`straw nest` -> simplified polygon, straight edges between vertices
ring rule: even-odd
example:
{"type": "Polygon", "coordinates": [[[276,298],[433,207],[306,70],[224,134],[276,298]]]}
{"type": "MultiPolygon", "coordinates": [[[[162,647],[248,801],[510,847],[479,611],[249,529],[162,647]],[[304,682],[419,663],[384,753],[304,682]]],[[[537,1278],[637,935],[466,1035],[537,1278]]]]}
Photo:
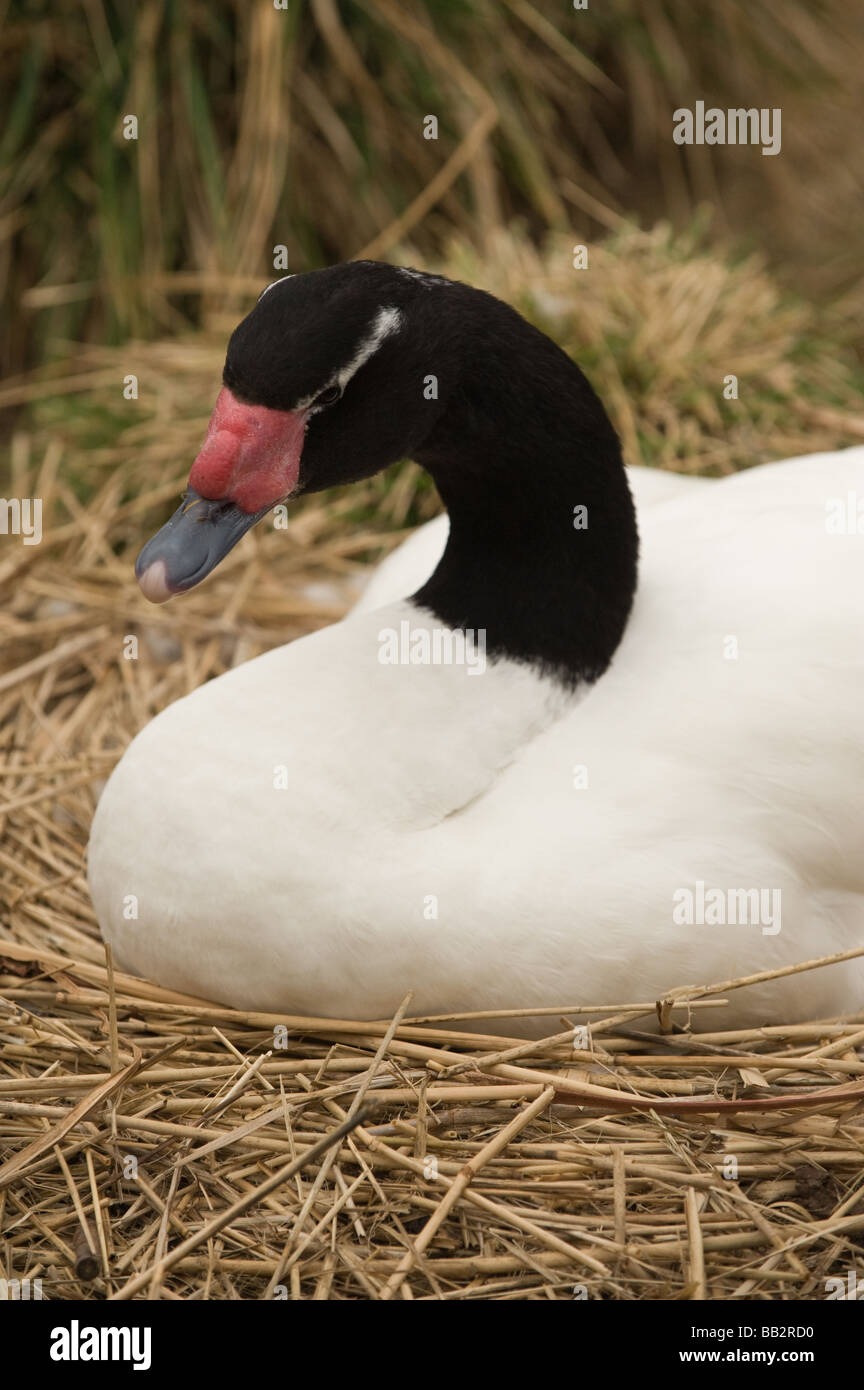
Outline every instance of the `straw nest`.
{"type": "MultiPolygon", "coordinates": [[[[114,972],[98,937],[84,877],[88,827],[101,783],[132,735],[169,701],[258,652],[342,615],[369,561],[399,539],[401,523],[435,508],[409,469],[385,487],[304,502],[286,529],[251,536],[202,590],[165,610],[148,609],[134,587],[130,555],[175,498],[197,444],[219,372],[224,335],[218,322],[209,337],[81,354],[46,378],[12,384],[12,399],[104,399],[132,371],[146,384],[146,399],[109,438],[88,439],[94,421],[53,416],[13,440],[13,494],[43,499],[42,545],[9,544],[0,563],[2,781],[0,791],[2,923],[0,927],[0,1279],[41,1279],[44,1297],[72,1298],[793,1299],[820,1298],[861,1263],[864,1205],[858,1194],[864,1144],[864,1016],[742,1032],[724,1027],[724,1002],[743,980],[693,986],[670,978],[667,999],[610,1000],[574,1033],[576,1000],[562,1000],[545,1042],[515,1042],[500,1016],[495,1037],[467,1033],[465,1017],[418,1022],[407,999],[394,1019],[371,1023],[244,1014],[114,972]]],[[[628,296],[699,300],[710,318],[723,298],[723,276],[674,275],[666,250],[634,245],[605,302],[586,298],[581,330],[596,346],[595,378],[608,395],[631,452],[688,449],[695,466],[731,467],[756,425],[744,406],[724,460],[715,418],[699,414],[697,383],[686,383],[693,410],[675,412],[675,352],[684,364],[692,321],[665,308],[658,385],[633,383],[605,347],[601,326],[611,323],[625,345],[628,296]]],[[[798,450],[860,437],[861,420],[835,396],[831,408],[803,400],[787,342],[762,340],[763,370],[773,379],[766,408],[802,422],[798,450]],[[784,409],[783,386],[798,397],[798,416],[784,409]]],[[[573,322],[559,298],[572,290],[529,266],[566,340],[573,322]]],[[[751,269],[750,294],[769,290],[751,269]]],[[[734,370],[723,341],[715,351],[734,370]]],[[[706,331],[697,351],[713,351],[706,331]]]]}

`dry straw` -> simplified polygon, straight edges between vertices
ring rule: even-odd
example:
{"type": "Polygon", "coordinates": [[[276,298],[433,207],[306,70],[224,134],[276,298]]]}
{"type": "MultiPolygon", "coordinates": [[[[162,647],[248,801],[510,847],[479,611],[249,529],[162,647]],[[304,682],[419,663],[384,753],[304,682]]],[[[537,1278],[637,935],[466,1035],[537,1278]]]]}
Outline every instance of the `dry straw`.
{"type": "MultiPolygon", "coordinates": [[[[744,1031],[729,1030],[724,1001],[746,981],[669,982],[665,1001],[641,998],[602,1001],[588,1012],[589,1047],[573,1050],[577,999],[549,1013],[550,1040],[528,1044],[511,1036],[507,1015],[485,1021],[495,1035],[470,1034],[465,1017],[418,1021],[408,1000],[394,1020],[277,1019],[178,996],[113,968],[99,940],[85,884],[85,840],[100,784],[134,732],[170,701],[248,657],[342,615],[368,562],[398,539],[403,522],[435,508],[413,473],[300,506],[286,530],[252,535],[201,590],[157,612],[137,595],[130,567],[134,549],[174,502],[217,388],[225,323],[185,341],[79,352],[49,386],[43,376],[10,384],[6,399],[102,399],[134,370],[147,389],[109,441],[94,444],[61,421],[18,433],[13,446],[12,495],[41,497],[45,537],[38,547],[9,540],[0,559],[0,774],[0,1279],[40,1278],[49,1298],[535,1299],[809,1299],[826,1297],[826,1280],[862,1270],[864,1115],[864,1016],[744,1031]]],[[[705,258],[698,276],[663,231],[605,247],[578,296],[559,256],[544,260],[517,242],[502,243],[487,282],[548,322],[574,352],[593,346],[592,375],[609,401],[631,457],[723,472],[758,457],[860,439],[863,422],[838,365],[799,365],[794,351],[807,311],[782,309],[761,270],[705,258]],[[718,419],[716,378],[737,341],[755,379],[775,383],[756,416],[748,403],[718,419]],[[835,372],[832,409],[820,417],[801,381],[835,372]],[[611,350],[639,318],[644,339],[638,351],[611,350]],[[732,322],[746,299],[765,308],[767,319],[732,322]],[[651,379],[636,379],[638,360],[652,362],[651,379]]],[[[451,269],[482,280],[468,250],[455,250],[451,269]]]]}
{"type": "MultiPolygon", "coordinates": [[[[81,875],[53,891],[46,874],[40,894],[14,909],[15,938],[2,942],[0,1115],[7,1159],[0,1167],[4,1278],[40,1278],[48,1297],[567,1298],[818,1298],[859,1264],[864,1215],[859,1186],[864,1130],[861,1018],[733,1032],[722,1028],[722,1000],[711,999],[710,1033],[645,1033],[646,1000],[596,1010],[588,1047],[574,1050],[572,1033],[525,1045],[507,1037],[466,1034],[457,1018],[424,1026],[402,1016],[377,1024],[244,1013],[185,997],[108,969],[91,929],[81,875]]],[[[691,990],[671,1015],[686,1023],[714,991],[691,990]]],[[[44,859],[48,841],[34,826],[29,863],[44,859]]],[[[51,857],[69,857],[59,836],[51,857]]]]}

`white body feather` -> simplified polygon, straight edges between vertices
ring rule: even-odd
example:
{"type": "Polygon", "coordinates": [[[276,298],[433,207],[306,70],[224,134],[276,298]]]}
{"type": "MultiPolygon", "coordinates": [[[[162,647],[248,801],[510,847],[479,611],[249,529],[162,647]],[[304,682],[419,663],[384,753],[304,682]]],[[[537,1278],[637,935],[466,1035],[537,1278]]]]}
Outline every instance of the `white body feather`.
{"type": "MultiPolygon", "coordinates": [[[[490,661],[482,676],[459,666],[381,665],[381,630],[435,622],[404,600],[434,569],[446,537],[446,518],[423,528],[379,570],[357,610],[341,623],[253,660],[167,708],[135,739],[105,789],[94,823],[90,855],[91,889],[101,926],[121,966],[182,991],[267,1011],[362,1018],[387,1017],[412,988],[414,1013],[651,1000],[678,985],[718,981],[864,945],[864,730],[861,653],[864,612],[864,536],[828,534],[825,503],[864,490],[864,448],[761,467],[713,482],[630,469],[641,529],[640,582],[631,621],[610,669],[595,686],[571,696],[526,665],[490,661]],[[704,889],[780,891],[780,921],[717,925],[675,921],[676,893],[704,889]],[[123,915],[128,894],[137,897],[137,921],[123,915]]],[[[864,962],[857,960],[733,993],[722,1021],[746,1024],[851,1011],[864,1005],[864,962]]]]}

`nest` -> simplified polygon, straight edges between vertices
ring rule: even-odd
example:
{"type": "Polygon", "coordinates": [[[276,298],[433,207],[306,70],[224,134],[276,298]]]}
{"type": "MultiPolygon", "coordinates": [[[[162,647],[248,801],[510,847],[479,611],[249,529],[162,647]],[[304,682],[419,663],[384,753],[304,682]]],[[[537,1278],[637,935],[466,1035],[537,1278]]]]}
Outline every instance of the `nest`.
{"type": "MultiPolygon", "coordinates": [[[[649,1004],[595,1010],[588,1028],[532,1043],[460,1031],[453,1020],[407,1022],[405,1005],[389,1024],[245,1013],[177,995],[111,969],[85,919],[89,911],[78,867],[48,875],[73,859],[67,842],[35,834],[23,870],[41,861],[40,881],[16,908],[19,942],[1,941],[3,1059],[0,1104],[8,1158],[0,1167],[5,1277],[41,1282],[43,1298],[349,1299],[805,1299],[847,1296],[864,1229],[859,1183],[864,1135],[861,1026],[849,1020],[733,1032],[647,1034],[639,1028],[649,1004]],[[60,882],[79,910],[48,905],[60,882]]],[[[685,1019],[700,1004],[677,1004],[685,1019]]]]}

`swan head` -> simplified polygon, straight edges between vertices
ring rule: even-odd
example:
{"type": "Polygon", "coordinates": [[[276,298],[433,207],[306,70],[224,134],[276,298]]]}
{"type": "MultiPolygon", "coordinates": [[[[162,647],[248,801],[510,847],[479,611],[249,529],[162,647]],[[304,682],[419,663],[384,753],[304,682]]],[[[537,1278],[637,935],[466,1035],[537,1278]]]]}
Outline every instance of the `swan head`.
{"type": "Polygon", "coordinates": [[[447,290],[478,293],[442,279],[375,262],[354,262],[286,277],[268,286],[229,340],[222,384],[203,445],[191,468],[187,492],[173,517],[144,547],[135,565],[139,584],[146,598],[159,603],[200,583],[250,528],[276,505],[294,496],[366,478],[420,448],[437,422],[453,383],[456,347],[436,304],[447,290]]]}

